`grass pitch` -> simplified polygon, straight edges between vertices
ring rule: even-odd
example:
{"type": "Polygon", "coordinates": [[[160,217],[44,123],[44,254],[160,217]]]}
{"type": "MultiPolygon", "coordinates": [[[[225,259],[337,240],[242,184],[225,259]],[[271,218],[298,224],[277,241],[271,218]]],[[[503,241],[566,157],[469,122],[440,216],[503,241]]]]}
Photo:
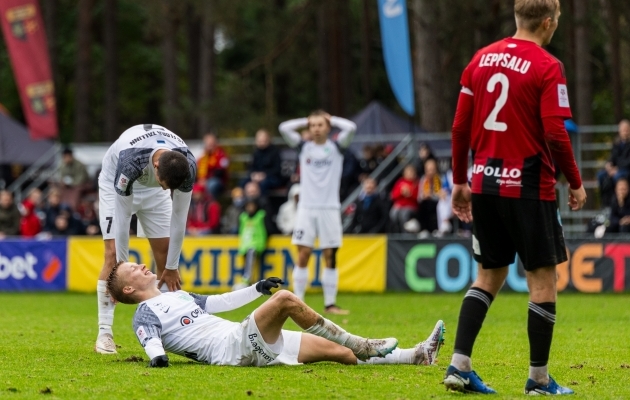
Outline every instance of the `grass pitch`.
{"type": "MultiPolygon", "coordinates": [[[[102,356],[93,352],[96,329],[96,295],[68,294],[0,294],[0,398],[144,399],[169,398],[250,398],[425,399],[456,399],[464,395],[446,392],[441,382],[451,354],[462,294],[431,294],[341,295],[338,303],[352,310],[351,315],[331,318],[353,333],[371,337],[396,336],[402,347],[410,347],[427,337],[437,319],[444,319],[448,328],[438,367],[400,366],[350,366],[328,363],[288,367],[250,368],[206,366],[171,354],[171,367],[166,369],[147,369],[147,357],[137,341],[130,325],[135,306],[117,306],[114,330],[117,344],[121,345],[118,356],[102,356]]],[[[574,389],[579,398],[606,399],[630,399],[630,311],[628,295],[605,295],[561,294],[559,300],[557,321],[549,370],[557,381],[574,389]]],[[[528,359],[528,344],[526,335],[527,297],[521,294],[501,294],[492,306],[475,347],[474,367],[483,379],[500,393],[493,398],[510,398],[523,397],[522,391],[527,377],[528,359]]],[[[220,315],[231,320],[240,320],[259,304],[261,300],[239,310],[220,315]]],[[[322,296],[307,297],[308,304],[321,311],[322,296]]],[[[288,329],[298,329],[289,322],[288,329]]]]}

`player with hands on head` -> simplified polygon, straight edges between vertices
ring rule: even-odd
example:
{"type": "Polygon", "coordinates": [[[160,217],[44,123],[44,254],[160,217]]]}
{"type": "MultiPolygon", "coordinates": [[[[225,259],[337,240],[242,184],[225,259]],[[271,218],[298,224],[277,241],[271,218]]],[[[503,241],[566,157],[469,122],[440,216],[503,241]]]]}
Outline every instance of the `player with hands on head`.
{"type": "Polygon", "coordinates": [[[297,208],[295,225],[291,242],[298,247],[298,261],[293,270],[292,280],[294,293],[303,301],[308,282],[308,272],[307,265],[314,246],[315,237],[319,237],[319,244],[323,251],[325,267],[322,274],[325,312],[333,314],[348,314],[347,310],[342,309],[336,305],[339,275],[336,266],[336,253],[342,243],[342,229],[339,194],[342,174],[343,152],[350,144],[356,131],[356,124],[346,119],[332,116],[321,109],[310,114],[308,118],[302,118],[286,121],[279,125],[279,130],[287,144],[299,152],[299,160],[301,192],[297,208]],[[304,141],[298,131],[306,126],[313,140],[304,141]],[[333,126],[341,130],[335,140],[330,139],[329,135],[333,126]]]}
{"type": "Polygon", "coordinates": [[[129,231],[132,214],[136,214],[138,221],[138,236],[148,238],[159,277],[158,287],[162,290],[180,290],[179,262],[193,186],[196,176],[196,161],[185,142],[176,134],[161,126],[150,124],[129,127],[110,147],[103,158],[103,167],[99,177],[99,219],[105,247],[105,260],[99,276],[97,288],[99,333],[95,345],[95,351],[101,354],[117,354],[112,332],[115,304],[106,289],[106,280],[117,261],[127,261],[129,257],[129,231]]]}
{"type": "Polygon", "coordinates": [[[292,293],[286,290],[270,291],[285,283],[276,277],[264,279],[248,287],[220,295],[204,296],[182,291],[161,293],[155,286],[156,276],[143,265],[127,262],[115,266],[109,276],[107,286],[112,296],[124,304],[139,304],[133,318],[133,328],[139,341],[151,361],[150,367],[168,367],[167,351],[207,364],[241,366],[292,365],[322,361],[333,361],[346,364],[369,363],[413,364],[426,365],[435,364],[440,347],[443,343],[444,325],[442,321],[438,321],[429,338],[410,349],[396,349],[398,342],[395,338],[381,339],[368,339],[352,334],[318,314],[292,293]],[[233,310],[256,300],[262,295],[272,295],[240,323],[228,321],[213,314],[233,310]],[[289,331],[281,328],[290,317],[304,332],[289,331]]]}
{"type": "Polygon", "coordinates": [[[495,42],[477,52],[462,74],[460,94],[452,130],[453,180],[452,204],[454,213],[463,221],[473,223],[473,253],[478,265],[477,277],[462,301],[453,355],[444,380],[445,388],[456,391],[488,394],[496,392],[485,384],[472,368],[471,355],[476,338],[481,329],[488,310],[507,277],[509,265],[513,263],[517,253],[524,266],[529,290],[528,325],[530,356],[529,376],[525,385],[525,394],[572,394],[573,390],[561,386],[549,375],[547,367],[556,317],[556,266],[568,260],[555,197],[555,161],[566,177],[570,186],[569,206],[575,211],[582,208],[587,199],[564,123],[571,115],[564,68],[561,62],[541,47],[550,43],[557,26],[560,13],[560,0],[514,0],[514,8],[517,30],[514,36],[495,42]],[[472,188],[468,183],[467,174],[469,149],[473,153],[472,188]]]}

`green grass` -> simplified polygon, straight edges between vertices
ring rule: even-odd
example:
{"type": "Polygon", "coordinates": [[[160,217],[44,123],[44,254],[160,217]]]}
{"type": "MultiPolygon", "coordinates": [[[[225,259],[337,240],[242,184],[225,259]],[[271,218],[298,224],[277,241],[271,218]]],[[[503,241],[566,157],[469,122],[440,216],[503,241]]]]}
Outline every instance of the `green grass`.
{"type": "MultiPolygon", "coordinates": [[[[311,398],[456,399],[464,395],[446,392],[441,381],[451,355],[461,294],[432,294],[340,295],[339,303],[353,311],[350,316],[331,318],[351,332],[370,337],[397,336],[401,347],[410,347],[427,336],[437,319],[443,319],[447,325],[446,343],[438,367],[398,366],[349,366],[327,363],[290,367],[246,368],[201,365],[173,355],[171,368],[149,370],[145,353],[137,342],[130,323],[135,307],[122,305],[117,308],[114,329],[117,343],[121,346],[118,356],[101,356],[92,352],[96,329],[96,295],[68,294],[18,294],[0,293],[0,398],[15,399],[25,398],[136,399],[175,398],[311,398]],[[128,361],[134,356],[143,358],[142,362],[128,361]]],[[[630,398],[629,295],[606,295],[562,294],[559,301],[557,321],[549,371],[562,384],[567,384],[577,392],[577,398],[630,398]]],[[[520,398],[527,375],[528,347],[526,334],[527,296],[520,294],[501,294],[490,311],[475,347],[474,366],[478,373],[500,393],[493,398],[520,398]]],[[[247,307],[221,316],[239,321],[261,302],[256,302],[247,307]]],[[[321,310],[320,295],[307,297],[308,303],[321,310]]],[[[291,322],[288,328],[297,329],[291,322]]]]}

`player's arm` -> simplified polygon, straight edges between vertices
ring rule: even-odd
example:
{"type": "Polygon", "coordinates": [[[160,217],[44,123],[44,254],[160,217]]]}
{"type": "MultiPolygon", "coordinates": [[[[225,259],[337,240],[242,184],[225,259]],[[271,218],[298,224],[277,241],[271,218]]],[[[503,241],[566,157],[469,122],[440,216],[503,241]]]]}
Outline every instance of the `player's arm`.
{"type": "Polygon", "coordinates": [[[161,336],[162,326],[159,319],[149,307],[144,304],[137,309],[133,319],[133,327],[140,343],[143,347],[150,361],[149,367],[169,367],[168,358],[163,347],[161,336]]]}
{"type": "Polygon", "coordinates": [[[289,120],[284,122],[279,125],[279,130],[282,136],[289,147],[294,148],[298,146],[302,141],[300,133],[299,134],[298,129],[308,126],[308,118],[300,118],[289,120]]]}
{"type": "Polygon", "coordinates": [[[453,213],[461,220],[465,222],[472,222],[471,194],[467,176],[468,166],[468,155],[470,148],[472,123],[474,108],[474,94],[470,88],[466,86],[467,78],[467,71],[465,71],[462,80],[463,85],[459,97],[455,117],[452,129],[452,158],[453,180],[454,185],[451,198],[453,213]]]}
{"type": "Polygon", "coordinates": [[[349,146],[353,139],[356,132],[357,127],[354,122],[344,118],[332,116],[330,119],[331,126],[338,128],[341,130],[337,137],[337,140],[336,140],[340,147],[345,148],[349,146]]]}
{"type": "Polygon", "coordinates": [[[203,296],[191,293],[190,294],[195,300],[196,304],[202,308],[207,312],[212,314],[221,312],[230,311],[241,307],[257,299],[262,295],[271,295],[271,288],[277,288],[284,283],[280,278],[271,277],[260,281],[246,288],[218,295],[203,296]]]}
{"type": "Polygon", "coordinates": [[[183,192],[179,189],[173,191],[172,208],[170,231],[170,236],[168,252],[166,263],[166,269],[173,270],[177,270],[179,266],[179,261],[185,232],[188,213],[192,195],[192,191],[183,192]]]}

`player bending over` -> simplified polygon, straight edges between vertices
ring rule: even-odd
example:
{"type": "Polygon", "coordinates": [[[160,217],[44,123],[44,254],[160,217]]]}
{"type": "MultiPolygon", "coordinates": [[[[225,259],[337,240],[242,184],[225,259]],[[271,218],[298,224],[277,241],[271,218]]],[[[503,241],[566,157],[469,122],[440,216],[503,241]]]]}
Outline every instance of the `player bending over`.
{"type": "Polygon", "coordinates": [[[180,289],[178,266],[191,197],[191,191],[196,175],[196,160],[183,140],[167,129],[158,125],[146,124],[128,128],[104,155],[102,171],[99,176],[99,219],[105,246],[105,258],[97,285],[98,315],[99,332],[95,346],[95,351],[102,354],[113,354],[117,353],[112,330],[115,305],[106,290],[106,280],[117,261],[127,261],[129,256],[129,231],[131,216],[135,213],[138,220],[138,236],[148,237],[163,291],[180,289]]]}
{"type": "Polygon", "coordinates": [[[292,243],[298,247],[298,261],[293,270],[293,290],[298,297],[303,300],[308,280],[307,266],[314,244],[315,238],[319,237],[319,244],[323,251],[325,267],[323,271],[322,282],[324,297],[325,312],[333,314],[348,314],[347,310],[342,309],[336,305],[336,300],[338,285],[338,272],[336,268],[336,253],[342,242],[342,229],[339,194],[343,161],[342,149],[348,147],[356,130],[356,125],[351,121],[338,117],[332,117],[323,111],[315,111],[309,117],[286,121],[279,125],[279,130],[288,145],[298,149],[299,159],[301,192],[292,239],[292,243]],[[312,141],[303,141],[298,129],[307,127],[312,137],[312,141]],[[330,140],[328,136],[333,126],[342,129],[336,140],[330,140]]]}
{"type": "Polygon", "coordinates": [[[280,364],[291,365],[322,361],[333,361],[346,364],[356,364],[362,361],[370,363],[417,364],[427,365],[434,364],[443,341],[444,325],[440,320],[428,339],[411,349],[396,349],[398,341],[394,338],[382,339],[368,339],[348,333],[342,328],[318,314],[292,293],[281,289],[240,323],[228,321],[212,314],[219,312],[234,310],[254,300],[283,283],[279,278],[268,278],[246,288],[220,295],[204,296],[180,291],[162,293],[156,286],[156,275],[142,265],[126,262],[114,267],[108,279],[107,286],[110,293],[117,301],[127,304],[139,304],[133,319],[133,325],[138,339],[148,355],[152,367],[168,367],[167,351],[212,365],[261,366],[280,364]],[[281,329],[289,317],[303,329],[304,333],[281,329]]]}

